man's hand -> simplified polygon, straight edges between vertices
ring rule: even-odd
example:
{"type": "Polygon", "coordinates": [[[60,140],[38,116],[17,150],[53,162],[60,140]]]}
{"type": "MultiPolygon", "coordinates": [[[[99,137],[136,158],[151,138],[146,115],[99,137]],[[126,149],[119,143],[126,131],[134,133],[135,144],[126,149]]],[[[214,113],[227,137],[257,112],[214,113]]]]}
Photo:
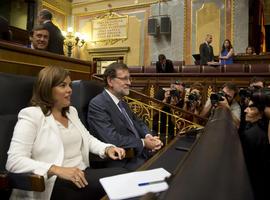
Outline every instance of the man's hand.
{"type": "Polygon", "coordinates": [[[226,97],[223,97],[224,100],[223,101],[219,101],[218,104],[218,106],[228,108],[230,109],[230,106],[226,97]]]}
{"type": "Polygon", "coordinates": [[[144,138],[144,143],[146,148],[151,150],[154,151],[159,150],[163,145],[163,144],[160,139],[156,136],[153,136],[149,134],[144,138]]]}
{"type": "Polygon", "coordinates": [[[122,148],[111,146],[110,146],[106,148],[105,151],[106,156],[107,156],[112,159],[115,160],[120,159],[118,160],[122,160],[125,156],[125,150],[122,148]]]}

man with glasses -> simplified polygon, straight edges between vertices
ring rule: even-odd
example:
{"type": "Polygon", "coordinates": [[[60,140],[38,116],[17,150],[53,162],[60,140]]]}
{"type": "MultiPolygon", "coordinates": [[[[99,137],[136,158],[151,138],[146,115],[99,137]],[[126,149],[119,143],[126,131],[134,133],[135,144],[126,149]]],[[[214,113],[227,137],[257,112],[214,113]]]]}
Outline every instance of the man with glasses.
{"type": "Polygon", "coordinates": [[[236,85],[234,83],[228,82],[223,85],[223,89],[222,90],[223,96],[215,105],[211,104],[210,97],[207,101],[204,108],[201,113],[201,116],[204,117],[208,117],[211,112],[211,109],[216,107],[218,107],[216,106],[229,108],[230,112],[231,111],[233,119],[233,121],[237,128],[239,128],[240,122],[241,109],[240,106],[236,100],[237,99],[235,99],[238,93],[238,89],[236,85]]]}
{"type": "Polygon", "coordinates": [[[115,145],[127,149],[133,149],[135,152],[135,157],[130,158],[126,158],[120,161],[106,161],[106,167],[123,167],[132,170],[136,169],[148,159],[150,155],[149,153],[157,150],[161,148],[163,144],[157,137],[151,135],[146,125],[132,112],[127,103],[123,101],[123,97],[129,95],[129,88],[131,84],[128,68],[124,63],[112,63],[107,68],[104,73],[105,88],[103,92],[91,100],[89,104],[88,115],[87,119],[90,129],[97,138],[104,142],[110,142],[115,145]]]}

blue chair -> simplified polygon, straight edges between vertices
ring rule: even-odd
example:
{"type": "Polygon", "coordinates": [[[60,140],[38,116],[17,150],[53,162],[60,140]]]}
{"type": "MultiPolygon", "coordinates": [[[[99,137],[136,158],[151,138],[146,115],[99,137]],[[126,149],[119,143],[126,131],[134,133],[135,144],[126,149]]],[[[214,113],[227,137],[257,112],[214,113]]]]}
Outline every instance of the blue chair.
{"type": "Polygon", "coordinates": [[[4,199],[8,199],[12,189],[13,188],[32,191],[44,191],[45,185],[43,176],[27,173],[23,173],[17,174],[8,172],[5,170],[5,166],[7,159],[7,153],[13,133],[14,127],[17,121],[17,116],[19,112],[22,108],[27,107],[29,102],[32,95],[33,85],[36,79],[37,78],[25,76],[10,74],[0,73],[0,92],[1,96],[0,101],[0,196],[4,199]]]}

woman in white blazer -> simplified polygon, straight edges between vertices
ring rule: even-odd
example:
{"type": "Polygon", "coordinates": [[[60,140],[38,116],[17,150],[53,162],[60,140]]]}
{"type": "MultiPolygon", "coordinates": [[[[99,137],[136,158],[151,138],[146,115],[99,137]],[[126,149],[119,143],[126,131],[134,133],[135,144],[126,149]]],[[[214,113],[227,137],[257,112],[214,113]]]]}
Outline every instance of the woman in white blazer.
{"type": "Polygon", "coordinates": [[[89,152],[97,154],[102,158],[107,157],[114,159],[121,159],[125,157],[125,153],[124,149],[116,147],[111,144],[107,144],[102,142],[90,135],[81,122],[75,108],[70,106],[70,98],[72,91],[71,86],[71,80],[69,76],[69,72],[62,68],[54,67],[47,67],[40,71],[33,93],[31,101],[31,107],[26,108],[21,110],[18,116],[18,121],[15,127],[9,150],[6,166],[6,170],[16,173],[22,173],[29,172],[44,176],[45,180],[45,192],[34,192],[15,189],[12,192],[11,199],[100,199],[105,193],[99,182],[99,178],[125,172],[123,169],[89,169],[89,152]]]}

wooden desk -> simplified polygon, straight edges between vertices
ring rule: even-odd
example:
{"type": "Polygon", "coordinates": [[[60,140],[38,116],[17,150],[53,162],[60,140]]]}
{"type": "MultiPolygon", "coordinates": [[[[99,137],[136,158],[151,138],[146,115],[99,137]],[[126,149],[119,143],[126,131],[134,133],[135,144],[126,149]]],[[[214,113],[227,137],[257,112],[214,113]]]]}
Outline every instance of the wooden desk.
{"type": "Polygon", "coordinates": [[[250,64],[263,63],[270,63],[270,54],[266,55],[237,55],[233,57],[233,62],[236,63],[250,64]]]}
{"type": "MultiPolygon", "coordinates": [[[[233,124],[231,114],[229,110],[221,109],[217,109],[214,113],[213,117],[209,120],[203,132],[198,139],[187,141],[182,138],[177,138],[168,146],[159,152],[138,170],[151,169],[159,167],[164,168],[173,174],[171,179],[169,179],[169,189],[166,191],[161,193],[154,199],[165,200],[169,199],[194,200],[200,199],[217,200],[215,199],[222,200],[234,199],[241,200],[253,200],[253,195],[244,159],[239,137],[236,128],[233,124]],[[185,146],[191,149],[187,152],[176,151],[176,146],[185,146]]],[[[102,199],[105,200],[106,196],[102,199]]]]}
{"type": "Polygon", "coordinates": [[[91,62],[87,61],[80,60],[44,51],[35,50],[9,43],[4,41],[0,41],[0,71],[2,72],[19,74],[24,75],[36,76],[39,71],[44,67],[49,66],[59,66],[63,67],[67,69],[71,72],[71,76],[73,80],[78,79],[90,79],[91,74],[96,73],[95,69],[91,67],[91,62]]]}

